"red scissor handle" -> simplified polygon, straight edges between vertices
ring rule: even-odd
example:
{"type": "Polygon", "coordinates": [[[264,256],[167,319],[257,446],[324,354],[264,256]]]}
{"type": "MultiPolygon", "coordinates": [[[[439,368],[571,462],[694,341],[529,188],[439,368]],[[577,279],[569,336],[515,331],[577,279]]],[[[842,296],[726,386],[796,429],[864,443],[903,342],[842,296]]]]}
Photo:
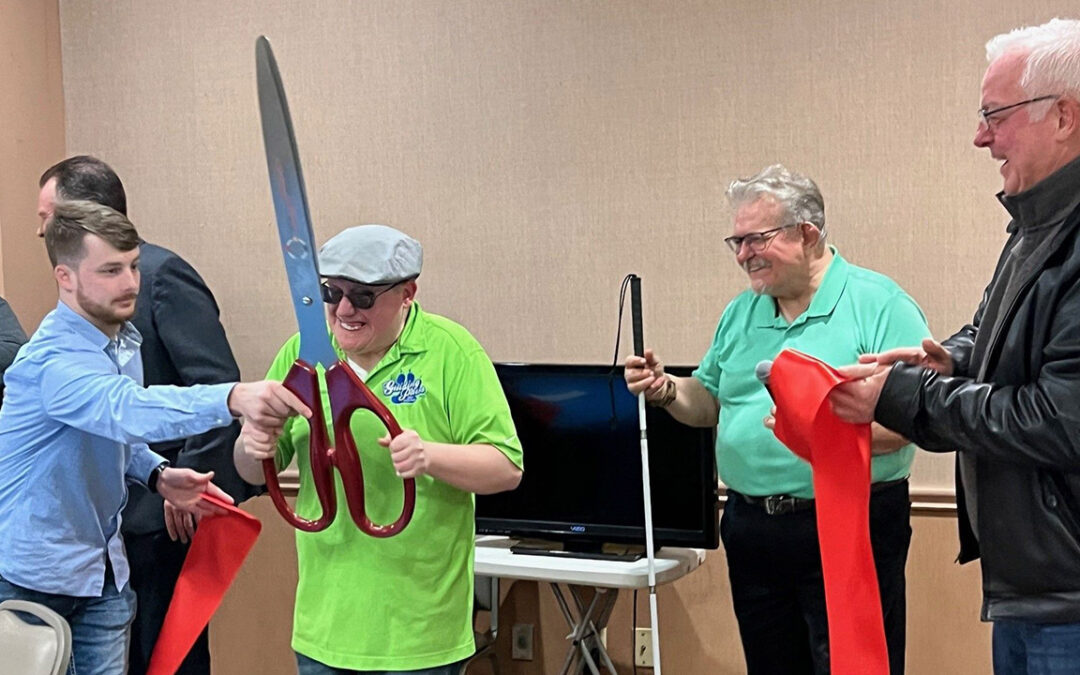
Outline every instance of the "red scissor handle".
{"type": "Polygon", "coordinates": [[[331,455],[333,451],[328,439],[319,390],[318,376],[315,368],[302,360],[297,359],[283,381],[283,385],[293,393],[311,409],[313,414],[309,421],[309,448],[310,466],[316,491],[321,508],[321,516],[314,521],[298,516],[286,501],[279,484],[276,464],[273,459],[263,460],[263,469],[268,491],[276,508],[289,524],[302,531],[315,532],[325,530],[336,516],[336,492],[334,487],[331,455]]]}
{"type": "Polygon", "coordinates": [[[348,509],[354,521],[362,531],[374,537],[384,538],[397,534],[410,522],[415,506],[415,479],[403,479],[404,496],[401,514],[393,523],[382,525],[371,522],[366,513],[363,474],[358,451],[351,433],[349,421],[356,410],[365,409],[375,414],[387,429],[391,437],[396,437],[402,430],[388,409],[359,378],[348,364],[338,361],[326,372],[326,382],[332,409],[336,446],[341,451],[334,453],[334,462],[341,474],[345,490],[348,509]]]}
{"type": "Polygon", "coordinates": [[[336,446],[330,446],[322,410],[317,373],[314,367],[297,358],[282,384],[304,402],[314,412],[310,420],[309,453],[312,476],[322,513],[318,519],[310,520],[299,516],[287,503],[281,491],[274,459],[263,460],[263,468],[268,491],[276,508],[289,524],[302,531],[315,532],[325,530],[335,518],[337,505],[332,470],[335,465],[340,472],[350,514],[360,530],[374,537],[389,537],[401,531],[410,522],[415,506],[415,479],[404,479],[404,501],[402,511],[397,520],[387,525],[377,525],[366,516],[363,476],[358,451],[350,430],[351,415],[358,409],[368,409],[377,416],[393,437],[401,433],[401,428],[385,405],[377,399],[347,364],[338,361],[326,371],[326,381],[334,423],[336,446]]]}

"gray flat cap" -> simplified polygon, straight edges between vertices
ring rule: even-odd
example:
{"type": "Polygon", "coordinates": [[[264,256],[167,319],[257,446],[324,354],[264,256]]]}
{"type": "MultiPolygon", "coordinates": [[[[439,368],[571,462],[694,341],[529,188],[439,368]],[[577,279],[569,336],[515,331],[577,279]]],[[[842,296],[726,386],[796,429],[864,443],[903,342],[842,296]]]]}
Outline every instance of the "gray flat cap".
{"type": "Polygon", "coordinates": [[[377,285],[397,282],[420,275],[423,257],[422,248],[418,241],[393,228],[382,225],[361,225],[345,229],[324,243],[319,251],[318,260],[321,275],[325,277],[342,277],[364,284],[377,285]]]}

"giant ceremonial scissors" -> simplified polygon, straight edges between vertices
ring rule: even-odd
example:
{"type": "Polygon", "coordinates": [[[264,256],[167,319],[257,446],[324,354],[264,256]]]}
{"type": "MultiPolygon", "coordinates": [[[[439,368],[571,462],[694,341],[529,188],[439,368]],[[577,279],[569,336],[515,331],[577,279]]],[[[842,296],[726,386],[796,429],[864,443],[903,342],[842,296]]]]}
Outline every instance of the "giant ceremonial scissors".
{"type": "Polygon", "coordinates": [[[305,189],[293,130],[281,78],[269,42],[262,35],[256,41],[256,60],[259,106],[271,188],[278,229],[293,304],[300,331],[300,353],[282,383],[311,409],[309,443],[310,467],[322,514],[316,521],[303,518],[289,507],[280,489],[275,462],[271,458],[262,462],[268,490],[278,511],[295,528],[310,532],[325,530],[335,517],[337,508],[333,468],[340,472],[349,512],[359,528],[373,537],[389,537],[401,531],[410,521],[415,505],[415,479],[404,479],[404,501],[400,516],[392,524],[378,525],[366,515],[363,474],[355,441],[350,431],[350,418],[358,409],[370,410],[394,437],[402,431],[387,407],[372,394],[347,363],[338,359],[330,341],[319,287],[320,279],[305,189]],[[334,430],[334,446],[328,441],[316,365],[323,365],[334,430]]]}

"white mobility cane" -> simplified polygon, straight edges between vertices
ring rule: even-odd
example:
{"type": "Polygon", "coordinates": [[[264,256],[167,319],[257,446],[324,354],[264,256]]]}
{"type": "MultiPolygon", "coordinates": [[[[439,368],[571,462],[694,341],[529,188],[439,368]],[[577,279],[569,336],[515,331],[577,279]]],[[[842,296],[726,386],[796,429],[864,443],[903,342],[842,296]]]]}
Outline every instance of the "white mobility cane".
{"type": "MultiPolygon", "coordinates": [[[[655,570],[655,557],[653,541],[653,532],[648,440],[644,391],[637,396],[639,423],[644,510],[649,592],[650,616],[654,673],[661,675],[661,665],[655,570]]],[[[631,304],[634,348],[635,355],[644,357],[644,346],[641,310],[641,279],[636,275],[630,275],[631,304]]]]}

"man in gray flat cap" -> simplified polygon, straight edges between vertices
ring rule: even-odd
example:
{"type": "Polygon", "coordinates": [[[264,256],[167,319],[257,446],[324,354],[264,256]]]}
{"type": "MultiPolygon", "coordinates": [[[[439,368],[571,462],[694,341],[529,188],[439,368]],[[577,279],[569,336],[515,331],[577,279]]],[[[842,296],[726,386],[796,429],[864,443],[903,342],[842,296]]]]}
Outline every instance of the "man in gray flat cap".
{"type": "MultiPolygon", "coordinates": [[[[423,311],[415,300],[423,250],[418,241],[388,226],[366,225],[346,229],[325,243],[319,253],[322,293],[334,347],[394,416],[404,431],[391,440],[374,415],[356,414],[350,424],[363,464],[368,516],[377,523],[393,522],[402,509],[402,477],[416,480],[416,508],[410,524],[397,536],[376,539],[361,532],[349,518],[339,517],[322,533],[296,533],[299,572],[292,643],[301,675],[362,671],[455,675],[474,650],[471,614],[473,587],[474,493],[488,494],[516,488],[522,476],[522,453],[508,406],[491,362],[479,343],[460,324],[423,311]]],[[[254,439],[238,442],[235,457],[239,474],[252,483],[263,483],[261,460],[274,458],[280,471],[295,457],[301,477],[296,512],[310,519],[321,514],[307,456],[309,425],[288,423],[274,448],[255,447],[254,439]]],[[[299,335],[285,343],[269,370],[267,379],[282,380],[299,354],[299,335]]],[[[345,499],[339,483],[339,502],[345,499]]]]}

